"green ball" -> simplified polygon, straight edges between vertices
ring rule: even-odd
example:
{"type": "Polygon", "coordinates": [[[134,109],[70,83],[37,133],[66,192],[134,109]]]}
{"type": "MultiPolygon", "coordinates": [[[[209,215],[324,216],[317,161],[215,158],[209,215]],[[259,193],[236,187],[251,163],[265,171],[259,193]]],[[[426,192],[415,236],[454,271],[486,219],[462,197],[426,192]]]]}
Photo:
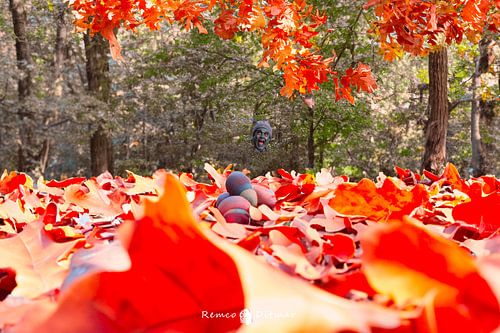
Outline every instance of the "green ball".
{"type": "Polygon", "coordinates": [[[258,199],[256,191],[254,189],[250,188],[243,191],[239,194],[242,198],[243,197],[249,201],[252,206],[256,207],[258,202],[258,199]]]}

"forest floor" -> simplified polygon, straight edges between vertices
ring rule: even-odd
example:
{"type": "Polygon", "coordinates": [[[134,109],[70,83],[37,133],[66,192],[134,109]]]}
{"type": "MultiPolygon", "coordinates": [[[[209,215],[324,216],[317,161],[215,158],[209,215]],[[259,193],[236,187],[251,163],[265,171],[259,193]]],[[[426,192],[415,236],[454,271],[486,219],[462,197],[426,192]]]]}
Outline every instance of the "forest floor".
{"type": "Polygon", "coordinates": [[[464,180],[450,163],[442,175],[419,174],[396,167],[397,177],[380,176],[374,181],[367,179],[351,183],[347,176],[334,176],[325,170],[315,175],[278,170],[278,176],[260,176],[252,179],[229,168],[218,170],[207,164],[205,168],[211,182],[202,184],[186,173],[174,174],[159,170],[149,177],[130,173],[127,178],[115,177],[108,173],[88,179],[82,177],[36,182],[24,173],[4,173],[0,181],[0,217],[0,331],[36,332],[93,332],[145,331],[222,332],[238,329],[251,332],[266,330],[285,332],[300,330],[318,332],[383,330],[398,332],[491,332],[499,326],[500,226],[497,215],[500,210],[500,180],[491,175],[464,180]]]}

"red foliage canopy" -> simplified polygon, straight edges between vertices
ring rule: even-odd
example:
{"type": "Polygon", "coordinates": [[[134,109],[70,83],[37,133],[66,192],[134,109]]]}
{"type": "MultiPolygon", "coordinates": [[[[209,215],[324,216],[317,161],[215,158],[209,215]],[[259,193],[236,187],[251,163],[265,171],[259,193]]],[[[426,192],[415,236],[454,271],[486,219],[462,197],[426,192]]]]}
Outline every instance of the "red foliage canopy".
{"type": "Polygon", "coordinates": [[[172,0],[151,2],[144,0],[114,0],[110,1],[72,0],[69,4],[76,13],[75,25],[81,30],[89,30],[91,34],[100,33],[109,41],[113,58],[120,59],[121,49],[114,32],[121,27],[134,31],[139,25],[145,25],[154,31],[160,28],[160,23],[164,20],[170,23],[179,22],[187,30],[197,28],[200,33],[208,33],[203,23],[208,15],[216,15],[214,22],[214,32],[222,38],[229,39],[239,32],[259,32],[262,36],[263,57],[259,65],[263,67],[273,66],[273,70],[278,70],[283,73],[284,85],[280,94],[289,97],[297,93],[304,94],[318,89],[320,84],[332,79],[336,88],[336,100],[343,98],[354,104],[354,99],[351,94],[352,87],[371,93],[377,86],[368,66],[360,64],[354,69],[349,69],[344,75],[340,75],[330,67],[333,58],[324,58],[318,51],[314,43],[314,37],[318,35],[318,27],[325,23],[326,18],[303,0],[274,0],[268,1],[246,0],[172,0]]]}
{"type": "Polygon", "coordinates": [[[373,23],[372,30],[379,38],[381,50],[386,60],[393,60],[402,55],[403,51],[415,55],[424,55],[434,48],[454,42],[460,43],[464,37],[477,44],[485,28],[497,31],[500,26],[500,0],[475,0],[428,1],[418,0],[413,1],[399,0],[368,0],[365,8],[374,7],[376,19],[373,23]]]}

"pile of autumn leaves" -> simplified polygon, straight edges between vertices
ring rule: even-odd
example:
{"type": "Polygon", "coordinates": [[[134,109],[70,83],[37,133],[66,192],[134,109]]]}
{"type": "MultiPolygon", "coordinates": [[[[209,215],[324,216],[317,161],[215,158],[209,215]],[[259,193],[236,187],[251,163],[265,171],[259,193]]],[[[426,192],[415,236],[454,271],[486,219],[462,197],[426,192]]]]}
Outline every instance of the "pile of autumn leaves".
{"type": "Polygon", "coordinates": [[[354,184],[344,176],[335,177],[325,170],[315,175],[290,173],[280,169],[277,176],[262,176],[252,179],[252,183],[268,188],[276,194],[276,206],[250,207],[251,224],[247,225],[228,223],[215,207],[216,198],[225,191],[225,181],[231,172],[230,167],[220,172],[206,164],[211,184],[198,183],[190,174],[175,175],[159,170],[150,178],[130,173],[128,178],[114,177],[106,173],[92,179],[74,178],[58,181],[33,180],[23,173],[4,173],[0,181],[0,330],[7,332],[112,332],[137,331],[224,332],[238,330],[245,332],[338,332],[342,331],[379,332],[492,332],[499,327],[500,271],[500,181],[492,176],[466,180],[460,178],[454,166],[450,164],[440,176],[427,173],[423,176],[396,167],[397,177],[379,176],[376,182],[366,179],[354,184]],[[239,315],[244,308],[254,316],[242,324],[239,315]]]}

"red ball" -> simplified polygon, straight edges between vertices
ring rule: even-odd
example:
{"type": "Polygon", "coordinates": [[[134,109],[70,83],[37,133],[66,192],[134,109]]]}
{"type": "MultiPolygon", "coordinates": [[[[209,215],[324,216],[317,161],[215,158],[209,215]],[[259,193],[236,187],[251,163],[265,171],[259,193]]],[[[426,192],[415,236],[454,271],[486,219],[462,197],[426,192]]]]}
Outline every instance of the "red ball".
{"type": "Polygon", "coordinates": [[[239,208],[235,208],[227,211],[224,215],[225,218],[228,223],[230,223],[249,224],[250,219],[249,212],[243,209],[239,208]]]}
{"type": "Polygon", "coordinates": [[[257,195],[257,204],[259,205],[264,204],[271,208],[272,209],[275,207],[276,203],[276,197],[274,191],[273,191],[265,186],[260,184],[254,184],[253,187],[257,195]]]}
{"type": "Polygon", "coordinates": [[[242,209],[248,212],[250,208],[250,202],[244,198],[240,196],[229,196],[223,200],[219,203],[218,208],[222,215],[225,215],[226,212],[232,209],[242,209]]]}

